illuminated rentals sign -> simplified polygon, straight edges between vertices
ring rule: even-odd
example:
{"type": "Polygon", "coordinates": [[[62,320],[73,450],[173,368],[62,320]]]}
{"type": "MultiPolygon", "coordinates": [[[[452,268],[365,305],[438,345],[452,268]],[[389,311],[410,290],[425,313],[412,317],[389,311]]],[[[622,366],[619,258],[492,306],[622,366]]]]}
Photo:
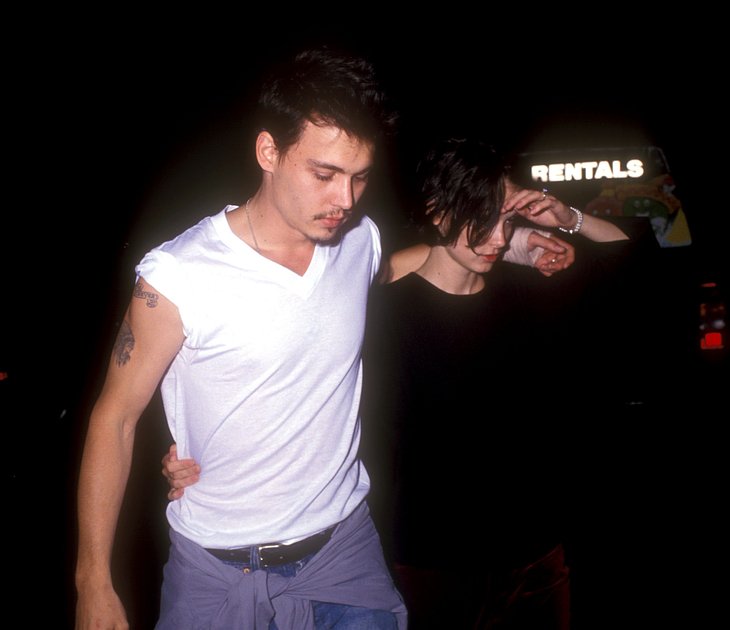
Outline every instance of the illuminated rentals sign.
{"type": "Polygon", "coordinates": [[[629,159],[624,169],[621,160],[613,160],[591,161],[568,163],[562,163],[540,164],[531,166],[531,173],[534,181],[553,182],[580,180],[632,178],[640,178],[644,173],[644,165],[640,159],[629,159]]]}

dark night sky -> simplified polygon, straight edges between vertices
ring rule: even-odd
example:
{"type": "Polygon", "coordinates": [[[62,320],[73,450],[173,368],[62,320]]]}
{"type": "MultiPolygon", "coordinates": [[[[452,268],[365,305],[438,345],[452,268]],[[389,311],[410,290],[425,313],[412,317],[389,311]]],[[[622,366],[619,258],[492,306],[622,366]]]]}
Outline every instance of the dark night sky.
{"type": "MultiPolygon", "coordinates": [[[[45,286],[32,279],[27,302],[60,319],[62,326],[94,331],[105,296],[117,299],[112,286],[128,276],[135,261],[147,249],[228,202],[239,203],[245,194],[250,154],[245,115],[262,67],[302,46],[314,43],[343,44],[372,58],[402,115],[398,151],[387,164],[388,183],[398,193],[425,141],[440,133],[479,132],[515,145],[557,138],[563,144],[633,142],[638,136],[663,147],[678,182],[702,267],[718,268],[728,212],[718,193],[723,181],[725,123],[718,89],[719,45],[705,22],[700,42],[689,46],[672,16],[603,17],[580,34],[563,16],[533,16],[526,22],[518,14],[489,23],[466,15],[419,17],[418,24],[393,24],[384,19],[318,22],[307,20],[305,29],[272,29],[270,21],[249,19],[245,27],[230,28],[241,20],[228,15],[178,15],[168,21],[129,13],[77,22],[72,14],[48,16],[43,26],[25,19],[13,25],[21,45],[10,69],[9,114],[6,118],[11,158],[7,176],[17,205],[6,210],[7,238],[17,249],[31,238],[39,249],[45,286]]],[[[683,25],[693,27],[693,18],[683,15],[683,25]]]]}
{"type": "Polygon", "coordinates": [[[25,198],[36,206],[55,241],[62,234],[67,251],[99,246],[105,249],[126,238],[131,221],[142,214],[169,225],[167,213],[204,212],[202,205],[236,196],[246,158],[245,111],[261,69],[270,60],[308,43],[343,43],[372,57],[402,114],[400,149],[404,162],[392,166],[391,182],[399,182],[425,139],[438,132],[477,131],[518,143],[539,138],[548,124],[566,144],[586,141],[586,135],[605,143],[642,134],[665,149],[676,176],[688,191],[687,211],[698,230],[717,218],[706,203],[708,153],[719,158],[725,133],[714,67],[719,66],[718,47],[705,26],[700,43],[689,46],[678,30],[678,24],[665,16],[645,18],[603,18],[577,36],[575,23],[547,22],[539,15],[525,23],[502,19],[491,25],[465,16],[422,18],[421,27],[371,19],[368,26],[352,21],[309,26],[293,36],[291,28],[280,33],[261,20],[232,31],[233,16],[178,16],[169,23],[126,14],[90,27],[28,30],[24,62],[11,69],[13,112],[8,129],[16,156],[11,172],[25,198]],[[146,206],[153,194],[165,195],[166,208],[146,206]]]}
{"type": "Polygon", "coordinates": [[[528,15],[528,10],[490,21],[470,15],[422,17],[395,25],[387,17],[369,18],[370,27],[353,19],[321,23],[309,18],[305,29],[276,28],[270,20],[234,15],[179,14],[162,19],[140,14],[9,16],[6,26],[12,54],[6,54],[6,183],[15,193],[5,209],[1,251],[7,275],[0,328],[0,369],[10,369],[16,384],[9,408],[15,420],[9,478],[24,507],[45,479],[40,472],[26,472],[30,454],[65,478],[55,506],[62,514],[71,508],[80,438],[92,396],[99,385],[117,317],[131,287],[133,266],[144,251],[226,204],[245,200],[249,152],[244,118],[261,69],[270,61],[313,42],[344,44],[371,57],[402,114],[400,143],[386,171],[396,199],[423,143],[438,133],[477,131],[517,145],[557,136],[569,143],[646,138],[664,148],[678,183],[695,241],[693,267],[727,278],[720,252],[725,248],[728,203],[724,201],[726,121],[718,83],[726,78],[713,25],[684,15],[678,20],[664,7],[661,15],[606,17],[528,15]]]}

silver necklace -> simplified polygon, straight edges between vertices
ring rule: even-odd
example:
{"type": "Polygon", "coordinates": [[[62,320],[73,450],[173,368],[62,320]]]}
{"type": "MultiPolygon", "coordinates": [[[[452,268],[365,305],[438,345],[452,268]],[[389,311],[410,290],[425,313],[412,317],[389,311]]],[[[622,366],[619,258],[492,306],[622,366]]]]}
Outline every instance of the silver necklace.
{"type": "Polygon", "coordinates": [[[254,245],[257,252],[260,253],[260,249],[257,240],[253,227],[250,216],[249,208],[250,198],[246,202],[245,207],[245,211],[250,232],[253,239],[254,245]]]}

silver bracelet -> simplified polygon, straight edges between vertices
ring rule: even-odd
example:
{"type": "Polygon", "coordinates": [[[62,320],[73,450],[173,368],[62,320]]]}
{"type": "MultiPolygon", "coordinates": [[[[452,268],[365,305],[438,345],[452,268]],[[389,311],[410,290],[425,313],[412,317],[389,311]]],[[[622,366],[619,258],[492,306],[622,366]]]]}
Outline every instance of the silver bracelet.
{"type": "Polygon", "coordinates": [[[570,206],[570,210],[577,215],[577,221],[573,228],[569,229],[562,227],[557,227],[561,231],[570,234],[577,234],[580,230],[582,226],[583,220],[583,213],[578,209],[570,206]]]}

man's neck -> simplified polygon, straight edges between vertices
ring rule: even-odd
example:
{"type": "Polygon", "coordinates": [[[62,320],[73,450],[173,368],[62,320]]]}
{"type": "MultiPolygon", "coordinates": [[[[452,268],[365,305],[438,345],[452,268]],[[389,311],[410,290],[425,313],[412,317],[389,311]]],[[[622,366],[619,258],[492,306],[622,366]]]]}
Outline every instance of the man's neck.
{"type": "Polygon", "coordinates": [[[228,214],[229,225],[234,233],[262,256],[287,268],[299,275],[304,275],[310,264],[316,245],[311,239],[288,228],[275,211],[270,209],[258,194],[228,214]]]}

